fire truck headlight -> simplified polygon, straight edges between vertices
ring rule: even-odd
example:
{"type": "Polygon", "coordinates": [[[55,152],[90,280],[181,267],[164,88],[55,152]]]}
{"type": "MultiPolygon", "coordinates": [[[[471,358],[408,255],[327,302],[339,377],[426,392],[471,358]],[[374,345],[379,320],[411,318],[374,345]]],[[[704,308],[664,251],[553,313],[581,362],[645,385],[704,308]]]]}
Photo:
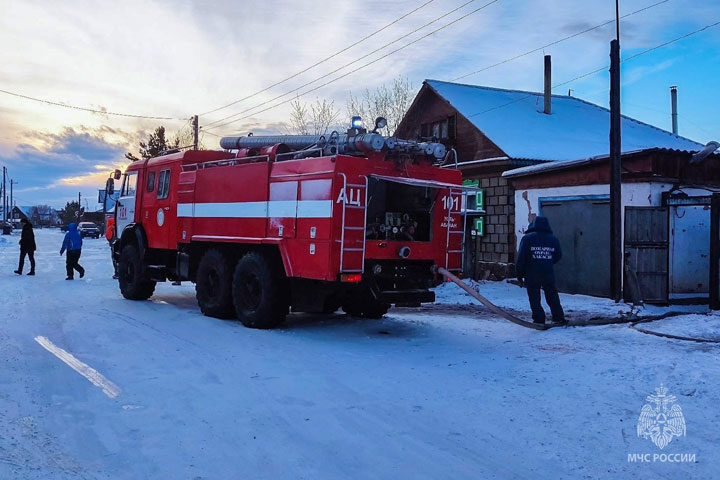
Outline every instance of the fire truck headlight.
{"type": "Polygon", "coordinates": [[[352,119],[351,124],[352,128],[362,128],[363,126],[362,118],[359,116],[353,116],[352,119]]]}
{"type": "Polygon", "coordinates": [[[378,117],[375,121],[375,130],[385,128],[387,125],[387,120],[383,117],[378,117]]]}
{"type": "Polygon", "coordinates": [[[410,248],[407,246],[402,246],[398,251],[398,256],[401,258],[405,259],[409,257],[411,252],[410,248]]]}

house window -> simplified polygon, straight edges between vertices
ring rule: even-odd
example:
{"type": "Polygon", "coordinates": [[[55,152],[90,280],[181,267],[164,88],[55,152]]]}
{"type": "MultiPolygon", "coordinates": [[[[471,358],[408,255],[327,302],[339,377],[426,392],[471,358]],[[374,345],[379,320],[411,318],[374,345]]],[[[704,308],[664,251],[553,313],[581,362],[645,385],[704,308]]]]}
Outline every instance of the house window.
{"type": "Polygon", "coordinates": [[[156,172],[149,172],[148,176],[147,189],[148,192],[152,192],[154,190],[155,186],[156,172]]]}
{"type": "Polygon", "coordinates": [[[456,126],[455,116],[453,115],[437,121],[423,124],[420,127],[420,137],[424,139],[433,138],[440,140],[455,139],[455,124],[456,126]]]}
{"type": "Polygon", "coordinates": [[[159,175],[157,193],[157,199],[166,199],[169,193],[170,179],[170,169],[166,170],[162,170],[159,175]]]}

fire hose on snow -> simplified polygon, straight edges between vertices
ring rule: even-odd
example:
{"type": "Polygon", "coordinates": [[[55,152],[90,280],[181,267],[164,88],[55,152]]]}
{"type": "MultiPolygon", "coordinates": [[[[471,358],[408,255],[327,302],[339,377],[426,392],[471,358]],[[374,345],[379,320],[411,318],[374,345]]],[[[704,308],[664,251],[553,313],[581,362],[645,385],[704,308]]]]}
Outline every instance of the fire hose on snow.
{"type": "Polygon", "coordinates": [[[556,326],[560,326],[560,324],[538,324],[520,319],[492,303],[486,298],[473,289],[456,276],[443,267],[438,267],[436,271],[457,285],[471,296],[477,300],[491,311],[513,323],[528,328],[539,330],[545,330],[556,326]]]}
{"type": "MultiPolygon", "coordinates": [[[[457,285],[491,311],[511,322],[524,327],[539,330],[545,330],[559,326],[565,326],[568,324],[537,324],[523,320],[498,307],[465,283],[458,277],[442,267],[437,267],[437,272],[457,285]]],[[[621,323],[630,323],[629,327],[641,333],[672,339],[704,343],[720,343],[720,340],[714,339],[698,338],[682,336],[651,331],[638,327],[638,324],[651,322],[683,314],[683,312],[669,312],[659,315],[646,317],[633,321],[626,318],[616,320],[600,322],[573,324],[571,326],[605,325],[621,323]]]]}

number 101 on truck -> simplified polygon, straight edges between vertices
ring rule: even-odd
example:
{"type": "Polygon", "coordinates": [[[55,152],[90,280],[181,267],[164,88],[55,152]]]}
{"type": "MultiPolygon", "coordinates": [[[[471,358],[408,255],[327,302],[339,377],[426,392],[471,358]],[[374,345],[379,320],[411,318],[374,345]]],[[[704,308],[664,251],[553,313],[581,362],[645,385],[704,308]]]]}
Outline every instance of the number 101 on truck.
{"type": "Polygon", "coordinates": [[[376,318],[385,314],[391,305],[415,306],[435,300],[431,288],[443,281],[435,269],[439,266],[456,271],[462,268],[464,232],[461,172],[452,168],[440,168],[447,154],[441,143],[386,138],[376,132],[385,122],[380,117],[371,133],[356,125],[341,134],[225,137],[220,142],[223,151],[171,151],[157,157],[132,163],[124,173],[115,215],[112,250],[120,289],[125,298],[136,300],[151,298],[157,281],[194,281],[199,308],[206,315],[225,318],[236,317],[249,327],[270,329],[283,321],[289,311],[331,313],[341,308],[350,315],[376,318]]]}

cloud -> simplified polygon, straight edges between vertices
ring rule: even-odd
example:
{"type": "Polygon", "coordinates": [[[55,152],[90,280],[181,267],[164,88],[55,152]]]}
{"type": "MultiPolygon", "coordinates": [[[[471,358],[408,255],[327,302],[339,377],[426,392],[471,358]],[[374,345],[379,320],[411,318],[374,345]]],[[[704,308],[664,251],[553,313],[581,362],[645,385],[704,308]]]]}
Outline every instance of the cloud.
{"type": "MultiPolygon", "coordinates": [[[[79,190],[92,199],[89,204],[94,203],[97,196],[97,189],[102,188],[110,171],[126,166],[123,156],[126,150],[125,145],[109,142],[93,129],[76,129],[67,127],[58,134],[31,131],[23,134],[26,143],[20,143],[8,154],[0,155],[0,161],[7,165],[10,175],[20,183],[15,191],[20,198],[26,201],[41,203],[58,204],[68,195],[73,199],[79,190]]],[[[113,134],[123,137],[118,131],[113,134]]]]}
{"type": "MultiPolygon", "coordinates": [[[[0,94],[0,158],[22,159],[13,167],[44,180],[47,186],[62,179],[83,184],[97,180],[94,164],[112,165],[112,156],[137,149],[137,144],[160,124],[171,134],[186,125],[189,117],[253,94],[327,57],[420,5],[421,0],[314,1],[270,0],[197,2],[190,0],[129,0],[101,4],[87,0],[71,2],[38,1],[4,2],[0,25],[0,44],[23,46],[0,51],[3,68],[0,81],[7,90],[107,111],[166,116],[173,120],[135,119],[83,112],[40,104],[0,94]]],[[[317,97],[334,101],[342,113],[350,91],[357,92],[389,82],[402,73],[418,87],[425,78],[452,79],[614,18],[614,3],[605,1],[549,0],[542,2],[501,0],[443,30],[303,98],[310,101],[317,97]]],[[[462,4],[463,0],[437,0],[367,41],[293,79],[228,108],[201,116],[201,126],[248,108],[252,116],[212,132],[217,135],[242,133],[271,134],[286,132],[289,105],[254,114],[265,107],[250,108],[296,88],[418,28],[462,4]]],[[[615,30],[612,24],[462,80],[467,83],[527,90],[542,90],[542,53],[553,54],[553,78],[559,83],[608,64],[608,43],[615,30]]],[[[673,0],[621,21],[624,55],[691,31],[720,15],[720,3],[673,0]]],[[[658,84],[674,73],[674,84],[694,74],[673,64],[648,76],[648,65],[672,55],[693,55],[693,46],[705,41],[716,53],[720,27],[650,56],[628,63],[626,70],[637,88],[653,76],[658,84]]],[[[418,38],[488,2],[480,0],[312,86],[331,80],[418,38]]],[[[562,87],[574,89],[575,95],[605,104],[608,84],[600,74],[562,87]]],[[[620,14],[646,7],[657,0],[623,0],[620,14]]],[[[218,139],[207,134],[203,142],[207,148],[219,148],[218,139]]],[[[717,91],[711,91],[703,104],[718,104],[717,91]]],[[[714,63],[697,53],[696,64],[714,63]]],[[[706,73],[706,78],[717,78],[716,70],[706,73]]]]}

